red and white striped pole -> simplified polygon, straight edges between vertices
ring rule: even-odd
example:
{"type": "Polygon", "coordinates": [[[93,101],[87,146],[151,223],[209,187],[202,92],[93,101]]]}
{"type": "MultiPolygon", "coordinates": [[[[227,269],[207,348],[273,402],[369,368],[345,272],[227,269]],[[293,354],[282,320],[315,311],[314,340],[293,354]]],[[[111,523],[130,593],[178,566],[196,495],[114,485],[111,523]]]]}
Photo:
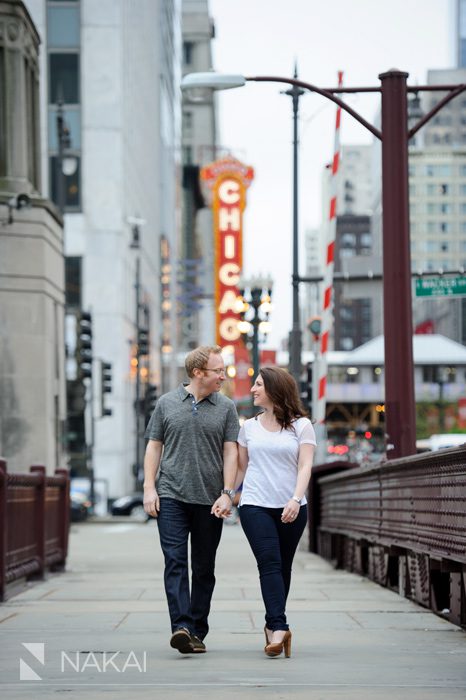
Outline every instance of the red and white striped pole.
{"type": "MultiPolygon", "coordinates": [[[[317,395],[314,400],[314,406],[313,417],[319,425],[324,423],[326,414],[326,393],[328,358],[327,357],[330,333],[333,323],[333,292],[334,256],[337,216],[337,188],[340,159],[340,138],[341,108],[337,106],[334,151],[330,181],[330,198],[327,231],[326,259],[323,284],[324,292],[321,319],[321,331],[319,359],[316,363],[317,377],[317,395]]],[[[343,83],[343,72],[338,71],[338,86],[341,87],[343,83]]]]}

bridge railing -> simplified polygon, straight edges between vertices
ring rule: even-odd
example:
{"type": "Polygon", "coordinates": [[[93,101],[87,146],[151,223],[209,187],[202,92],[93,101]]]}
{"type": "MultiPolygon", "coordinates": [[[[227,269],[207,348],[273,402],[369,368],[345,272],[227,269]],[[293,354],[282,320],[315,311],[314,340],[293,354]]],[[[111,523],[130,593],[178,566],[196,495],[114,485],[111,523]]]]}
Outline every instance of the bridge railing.
{"type": "Polygon", "coordinates": [[[439,613],[457,625],[466,625],[466,445],[456,448],[389,461],[375,466],[360,467],[331,476],[324,476],[318,479],[320,496],[320,521],[317,532],[317,552],[337,566],[362,574],[439,613]]]}
{"type": "Polygon", "coordinates": [[[47,570],[59,570],[64,568],[67,555],[70,505],[69,496],[69,476],[67,470],[63,469],[56,470],[55,476],[47,476],[45,467],[41,465],[30,466],[30,473],[8,474],[6,461],[0,459],[0,602],[8,597],[8,585],[21,578],[44,578],[47,570]]]}

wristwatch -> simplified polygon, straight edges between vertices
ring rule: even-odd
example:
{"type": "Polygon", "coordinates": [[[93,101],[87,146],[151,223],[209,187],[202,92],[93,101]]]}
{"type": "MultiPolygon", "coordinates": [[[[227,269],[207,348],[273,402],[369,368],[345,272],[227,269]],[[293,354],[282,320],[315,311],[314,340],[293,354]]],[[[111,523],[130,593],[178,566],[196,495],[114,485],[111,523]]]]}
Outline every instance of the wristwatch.
{"type": "Polygon", "coordinates": [[[301,505],[301,498],[300,500],[297,496],[293,496],[292,499],[293,500],[297,502],[297,503],[301,505]]]}
{"type": "Polygon", "coordinates": [[[231,498],[232,503],[235,495],[235,490],[233,489],[222,489],[221,491],[221,495],[226,494],[231,498]]]}

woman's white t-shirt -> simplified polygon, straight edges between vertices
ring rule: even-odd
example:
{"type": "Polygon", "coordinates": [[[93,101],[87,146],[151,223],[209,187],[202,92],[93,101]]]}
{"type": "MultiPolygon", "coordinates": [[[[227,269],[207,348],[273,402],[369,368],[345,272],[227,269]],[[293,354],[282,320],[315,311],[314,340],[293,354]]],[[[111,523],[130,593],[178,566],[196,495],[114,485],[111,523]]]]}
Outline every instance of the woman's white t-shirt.
{"type": "MultiPolygon", "coordinates": [[[[244,480],[240,505],[258,505],[271,508],[283,508],[295,492],[298,468],[299,447],[303,444],[316,445],[315,433],[311,421],[305,417],[300,417],[294,421],[292,427],[274,432],[264,429],[259,415],[246,421],[241,428],[238,437],[238,443],[248,449],[248,464],[244,480]]],[[[302,504],[308,502],[303,497],[302,504]]]]}

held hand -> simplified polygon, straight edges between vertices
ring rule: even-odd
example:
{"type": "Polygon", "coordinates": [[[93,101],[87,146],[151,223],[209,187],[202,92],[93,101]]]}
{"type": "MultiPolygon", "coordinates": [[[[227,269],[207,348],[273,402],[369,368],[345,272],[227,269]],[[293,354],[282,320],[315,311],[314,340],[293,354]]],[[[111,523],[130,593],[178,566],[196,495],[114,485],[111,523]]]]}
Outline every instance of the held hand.
{"type": "Polygon", "coordinates": [[[160,505],[159,498],[158,494],[155,488],[148,488],[144,490],[144,496],[143,503],[145,512],[149,515],[156,518],[160,509],[160,505]]]}
{"type": "Polygon", "coordinates": [[[301,505],[297,501],[290,499],[285,506],[282,512],[281,519],[282,523],[291,523],[295,521],[299,513],[301,505]]]}
{"type": "Polygon", "coordinates": [[[219,518],[226,519],[231,513],[231,507],[232,505],[231,500],[227,494],[222,494],[214,503],[211,510],[211,514],[219,518]]]}

